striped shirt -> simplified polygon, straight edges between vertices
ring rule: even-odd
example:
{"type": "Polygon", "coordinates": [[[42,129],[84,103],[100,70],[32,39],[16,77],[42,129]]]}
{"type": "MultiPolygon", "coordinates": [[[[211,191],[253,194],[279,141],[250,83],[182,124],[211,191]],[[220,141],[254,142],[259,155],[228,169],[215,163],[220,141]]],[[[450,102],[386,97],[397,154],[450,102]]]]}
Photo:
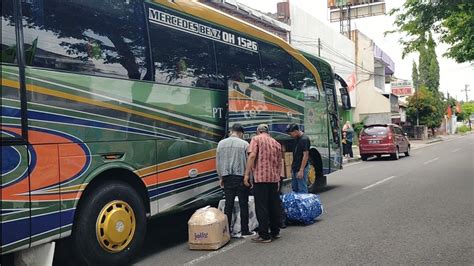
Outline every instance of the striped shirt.
{"type": "Polygon", "coordinates": [[[280,181],[281,165],[282,154],[281,153],[281,145],[274,139],[268,134],[262,133],[252,138],[250,145],[247,152],[255,152],[257,156],[256,157],[253,169],[254,183],[275,183],[280,181]]]}

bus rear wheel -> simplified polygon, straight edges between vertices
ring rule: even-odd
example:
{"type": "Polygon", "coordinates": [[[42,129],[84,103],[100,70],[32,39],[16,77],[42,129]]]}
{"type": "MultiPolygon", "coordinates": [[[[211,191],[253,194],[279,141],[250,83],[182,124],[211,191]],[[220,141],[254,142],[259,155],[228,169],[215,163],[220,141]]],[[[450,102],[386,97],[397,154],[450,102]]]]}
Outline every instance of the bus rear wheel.
{"type": "Polygon", "coordinates": [[[118,265],[127,264],[136,254],[140,248],[144,240],[146,229],[146,217],[144,204],[137,192],[127,184],[119,181],[108,181],[95,188],[87,194],[79,208],[73,228],[72,237],[72,245],[78,259],[85,264],[91,265],[106,264],[118,265]]]}
{"type": "Polygon", "coordinates": [[[310,160],[310,170],[308,176],[308,184],[307,182],[308,188],[308,192],[313,193],[318,193],[319,189],[320,189],[327,185],[327,177],[323,175],[321,167],[318,168],[316,163],[314,162],[317,160],[310,160]]]}

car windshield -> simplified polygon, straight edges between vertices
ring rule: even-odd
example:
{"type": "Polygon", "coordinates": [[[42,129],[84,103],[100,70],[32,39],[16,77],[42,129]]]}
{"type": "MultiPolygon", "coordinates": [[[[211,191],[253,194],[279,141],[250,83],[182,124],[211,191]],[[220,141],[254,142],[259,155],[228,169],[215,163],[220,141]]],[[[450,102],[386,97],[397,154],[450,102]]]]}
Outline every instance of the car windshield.
{"type": "Polygon", "coordinates": [[[382,136],[387,135],[387,131],[388,131],[387,127],[381,126],[375,126],[371,127],[368,127],[363,130],[362,134],[365,135],[377,135],[382,136]]]}

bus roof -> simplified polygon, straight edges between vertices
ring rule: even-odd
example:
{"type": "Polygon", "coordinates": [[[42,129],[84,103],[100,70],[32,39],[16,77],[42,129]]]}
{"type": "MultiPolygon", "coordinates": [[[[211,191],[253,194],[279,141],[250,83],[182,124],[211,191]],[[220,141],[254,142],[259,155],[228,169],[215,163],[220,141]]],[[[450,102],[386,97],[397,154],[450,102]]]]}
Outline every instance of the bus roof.
{"type": "Polygon", "coordinates": [[[275,35],[232,16],[201,3],[194,0],[176,0],[172,1],[166,0],[151,0],[153,2],[186,14],[220,25],[239,32],[244,33],[253,37],[273,44],[279,46],[301,63],[315,76],[318,87],[323,88],[320,75],[317,69],[296,49],[279,37],[275,35]]]}

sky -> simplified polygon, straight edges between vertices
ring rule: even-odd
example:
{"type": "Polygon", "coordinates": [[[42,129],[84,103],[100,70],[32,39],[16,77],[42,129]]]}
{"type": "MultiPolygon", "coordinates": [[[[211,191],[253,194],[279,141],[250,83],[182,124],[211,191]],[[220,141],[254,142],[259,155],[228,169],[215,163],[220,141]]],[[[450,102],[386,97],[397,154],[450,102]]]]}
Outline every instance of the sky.
{"type": "MultiPolygon", "coordinates": [[[[394,29],[393,23],[394,18],[388,15],[352,20],[352,28],[357,29],[374,40],[374,42],[388,54],[395,63],[395,77],[403,79],[411,80],[412,64],[414,59],[418,65],[418,55],[414,53],[408,55],[402,60],[402,48],[397,41],[402,35],[397,33],[385,36],[383,32],[394,29]]],[[[474,61],[472,64],[468,63],[458,64],[453,60],[442,56],[446,51],[449,46],[445,44],[439,44],[436,49],[440,66],[440,90],[446,95],[447,91],[453,97],[459,100],[466,100],[466,93],[463,91],[467,83],[469,87],[468,96],[469,100],[474,100],[474,61]]],[[[332,27],[335,31],[339,31],[339,23],[330,23],[328,19],[329,15],[326,0],[290,0],[294,4],[306,10],[308,13],[313,14],[321,20],[332,27]]],[[[282,0],[237,0],[240,2],[255,9],[265,12],[276,13],[276,4],[282,0]]],[[[401,7],[405,1],[403,0],[385,0],[387,12],[393,8],[401,7]]]]}

